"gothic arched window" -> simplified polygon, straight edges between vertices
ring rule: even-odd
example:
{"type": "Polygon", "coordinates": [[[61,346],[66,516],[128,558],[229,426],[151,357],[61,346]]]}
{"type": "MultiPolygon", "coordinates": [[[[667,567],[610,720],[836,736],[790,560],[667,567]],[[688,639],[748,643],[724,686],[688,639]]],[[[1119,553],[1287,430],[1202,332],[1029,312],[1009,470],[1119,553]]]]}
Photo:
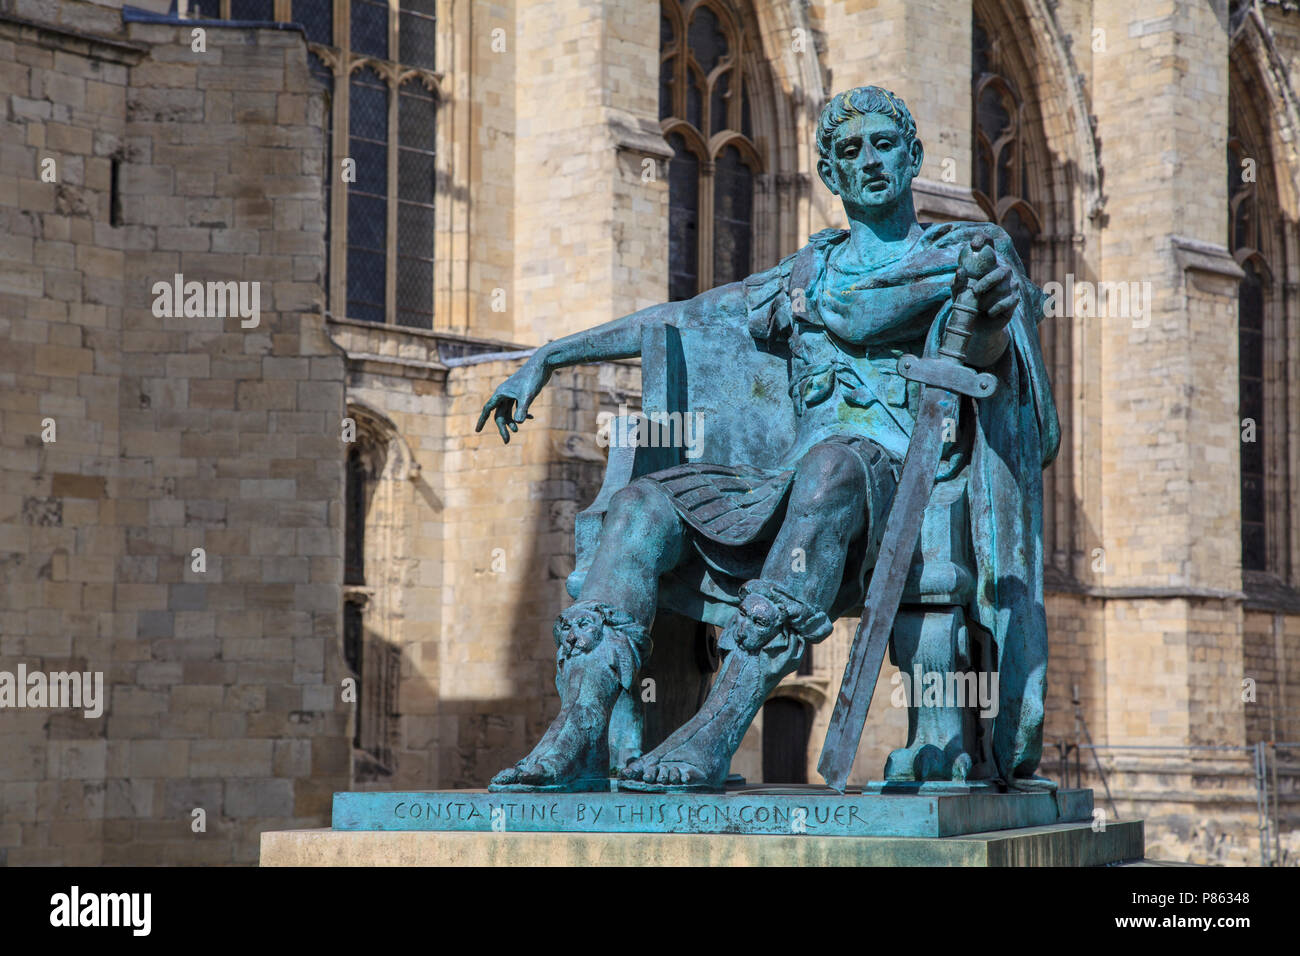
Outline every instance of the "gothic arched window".
{"type": "Polygon", "coordinates": [[[399,520],[393,492],[401,474],[404,445],[391,422],[367,407],[349,404],[348,414],[356,430],[346,453],[344,507],[343,658],[355,681],[354,780],[371,780],[391,775],[399,709],[397,700],[400,665],[399,642],[394,639],[390,599],[386,586],[394,577],[393,526],[399,520]]]}
{"type": "MultiPolygon", "coordinates": [[[[1073,130],[1059,122],[1060,103],[1069,101],[1068,79],[1043,71],[1043,51],[1016,13],[1024,4],[992,0],[972,0],[971,152],[972,196],[986,218],[1005,229],[1030,278],[1041,286],[1079,272],[1081,251],[1072,240],[1082,229],[1075,188],[1087,188],[1089,162],[1073,130]]],[[[1055,393],[1062,434],[1062,452],[1043,475],[1043,538],[1045,570],[1053,586],[1090,575],[1092,541],[1075,487],[1088,467],[1079,457],[1071,436],[1076,427],[1073,403],[1062,399],[1075,390],[1077,358],[1073,345],[1082,330],[1070,314],[1039,323],[1038,335],[1055,393]]]]}
{"type": "Polygon", "coordinates": [[[1238,290],[1238,328],[1239,416],[1241,421],[1240,490],[1242,565],[1245,571],[1265,571],[1270,569],[1269,552],[1267,455],[1271,450],[1268,437],[1271,426],[1265,395],[1266,308],[1269,297],[1270,265],[1263,250],[1268,242],[1259,198],[1260,152],[1240,128],[1235,112],[1230,111],[1231,119],[1227,152],[1229,210],[1228,215],[1228,247],[1245,273],[1238,290]]]}
{"type": "Polygon", "coordinates": [[[719,0],[664,0],[661,6],[660,118],[663,132],[674,153],[669,168],[669,300],[686,299],[715,286],[743,278],[753,270],[754,180],[763,170],[753,141],[743,60],[750,39],[734,6],[719,0]]]}
{"type": "Polygon", "coordinates": [[[1026,171],[1023,100],[1000,62],[999,38],[986,29],[976,12],[972,30],[973,98],[973,161],[974,197],[991,221],[1003,227],[1009,235],[1026,269],[1032,270],[1032,245],[1041,232],[1041,220],[1030,197],[1026,171]]]}
{"type": "Polygon", "coordinates": [[[325,159],[327,307],[332,316],[422,328],[433,327],[435,156],[437,127],[436,0],[201,0],[177,0],[177,10],[193,18],[260,21],[282,20],[301,24],[308,38],[310,69],[329,93],[330,104],[325,121],[329,146],[325,159]]]}

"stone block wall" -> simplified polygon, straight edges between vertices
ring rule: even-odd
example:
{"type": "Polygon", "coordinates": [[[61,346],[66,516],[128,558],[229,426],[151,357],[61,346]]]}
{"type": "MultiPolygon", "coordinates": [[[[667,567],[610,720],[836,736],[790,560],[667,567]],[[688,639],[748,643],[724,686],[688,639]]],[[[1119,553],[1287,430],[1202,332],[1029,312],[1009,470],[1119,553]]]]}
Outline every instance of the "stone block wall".
{"type": "Polygon", "coordinates": [[[208,29],[206,53],[193,52],[188,29],[135,25],[122,40],[91,40],[54,28],[0,21],[7,113],[2,201],[7,236],[3,310],[5,349],[1,527],[7,561],[0,669],[102,671],[108,698],[103,717],[5,711],[0,728],[6,740],[0,830],[8,863],[253,862],[260,828],[319,824],[327,812],[331,793],[349,782],[348,710],[339,702],[343,360],[324,337],[320,301],[323,267],[321,98],[308,75],[304,39],[295,32],[208,29]],[[155,285],[179,274],[188,282],[257,282],[258,318],[155,315],[155,285]],[[39,178],[44,158],[55,159],[55,181],[39,178]],[[53,419],[56,440],[43,441],[44,420],[53,419]],[[203,810],[206,830],[194,832],[194,810],[203,810]]]}

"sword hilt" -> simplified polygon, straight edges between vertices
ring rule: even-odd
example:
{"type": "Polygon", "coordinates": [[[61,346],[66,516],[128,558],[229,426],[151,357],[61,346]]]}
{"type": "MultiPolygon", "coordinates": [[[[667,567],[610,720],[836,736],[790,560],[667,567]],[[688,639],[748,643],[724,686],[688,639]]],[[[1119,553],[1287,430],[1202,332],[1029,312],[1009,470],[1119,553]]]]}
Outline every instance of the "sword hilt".
{"type": "Polygon", "coordinates": [[[967,343],[976,330],[976,320],[979,310],[977,298],[970,287],[972,282],[986,276],[996,268],[996,257],[993,247],[983,235],[976,235],[958,257],[959,276],[965,276],[964,286],[957,294],[938,350],[940,355],[963,363],[967,354],[967,343]]]}
{"type": "Polygon", "coordinates": [[[958,257],[958,277],[963,286],[956,296],[935,357],[918,358],[909,354],[900,357],[897,366],[900,375],[908,379],[976,398],[988,397],[996,390],[997,378],[990,374],[977,372],[965,364],[969,340],[977,332],[978,302],[970,283],[987,275],[996,267],[996,257],[992,244],[982,235],[976,235],[958,257]]]}

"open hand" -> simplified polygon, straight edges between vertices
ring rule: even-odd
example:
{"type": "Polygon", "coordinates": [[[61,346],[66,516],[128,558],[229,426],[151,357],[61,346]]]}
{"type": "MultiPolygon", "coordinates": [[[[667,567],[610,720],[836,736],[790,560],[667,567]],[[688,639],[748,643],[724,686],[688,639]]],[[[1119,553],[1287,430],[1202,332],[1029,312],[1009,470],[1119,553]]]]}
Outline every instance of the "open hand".
{"type": "Polygon", "coordinates": [[[517,432],[519,423],[533,417],[526,412],[549,378],[549,374],[539,369],[531,358],[523,367],[497,388],[483,407],[475,431],[480,433],[489,416],[493,414],[499,434],[507,445],[510,440],[510,432],[517,432]]]}

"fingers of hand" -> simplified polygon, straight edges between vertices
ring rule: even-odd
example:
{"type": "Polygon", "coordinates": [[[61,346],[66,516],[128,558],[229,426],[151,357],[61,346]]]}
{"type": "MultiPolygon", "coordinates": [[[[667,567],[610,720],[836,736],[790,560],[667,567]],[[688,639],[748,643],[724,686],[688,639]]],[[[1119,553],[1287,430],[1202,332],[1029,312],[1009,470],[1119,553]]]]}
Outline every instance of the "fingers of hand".
{"type": "Polygon", "coordinates": [[[491,403],[494,409],[494,419],[499,433],[505,443],[509,444],[509,430],[517,430],[512,420],[512,414],[515,404],[515,398],[505,395],[497,395],[491,403]]]}
{"type": "Polygon", "coordinates": [[[1011,277],[1011,271],[1008,266],[1002,265],[975,281],[970,287],[972,292],[978,297],[982,297],[985,293],[1011,277]]]}
{"type": "Polygon", "coordinates": [[[1019,300],[1019,295],[1013,290],[1012,292],[996,302],[995,304],[985,310],[987,315],[994,318],[1002,319],[1009,316],[1016,306],[1019,300]]]}
{"type": "Polygon", "coordinates": [[[475,429],[476,433],[481,431],[489,417],[495,408],[497,408],[501,400],[501,395],[495,394],[484,404],[475,429]]]}

